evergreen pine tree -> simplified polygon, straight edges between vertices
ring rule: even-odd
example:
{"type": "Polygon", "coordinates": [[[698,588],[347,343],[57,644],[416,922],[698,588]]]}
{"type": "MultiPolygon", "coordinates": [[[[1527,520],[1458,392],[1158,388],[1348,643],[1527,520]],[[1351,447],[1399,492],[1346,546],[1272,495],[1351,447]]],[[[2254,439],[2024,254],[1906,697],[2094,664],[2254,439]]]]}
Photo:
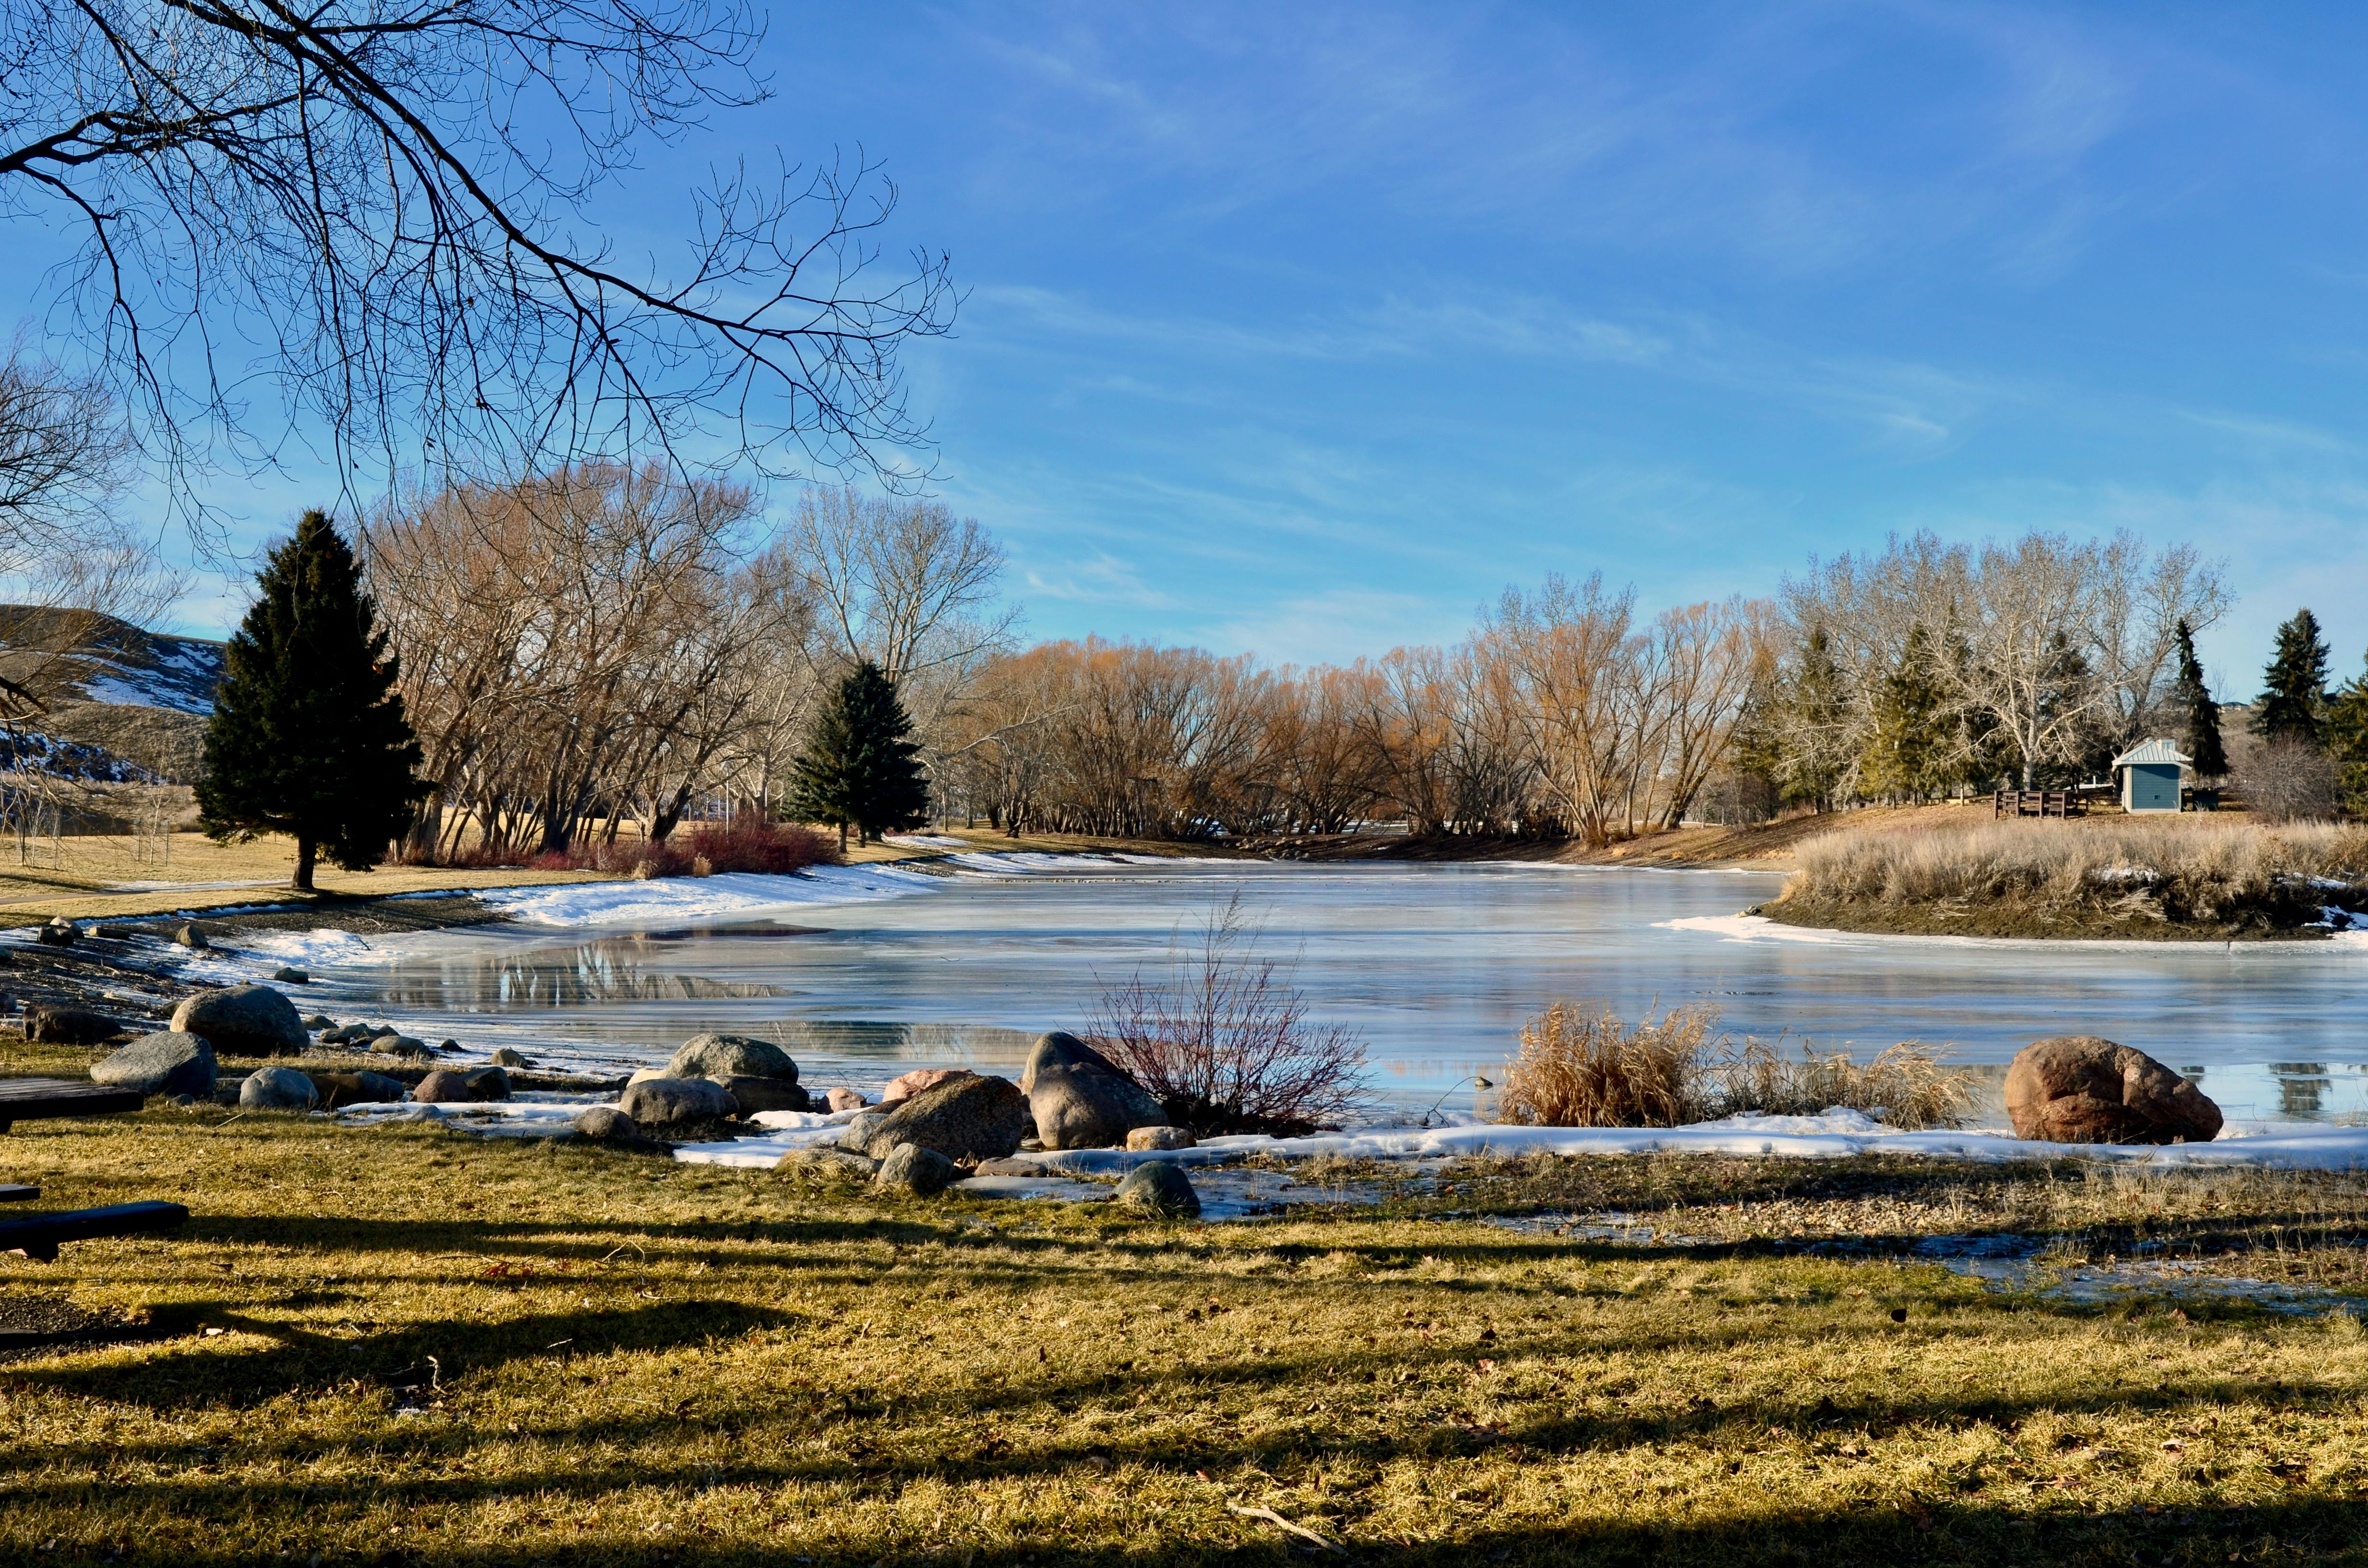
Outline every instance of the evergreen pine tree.
{"type": "Polygon", "coordinates": [[[2253,718],[2253,731],[2265,741],[2294,740],[2315,745],[2321,740],[2324,727],[2328,651],[2314,614],[2305,607],[2278,629],[2274,656],[2265,672],[2264,691],[2253,718]]]}
{"type": "Polygon", "coordinates": [[[1806,636],[1792,682],[1784,719],[1787,744],[1787,796],[1809,801],[1821,811],[1833,807],[1845,770],[1845,692],[1842,676],[1832,652],[1828,634],[1823,626],[1815,626],[1806,636]]]}
{"type": "Polygon", "coordinates": [[[892,683],[872,661],[865,660],[841,680],[818,718],[814,736],[794,767],[789,810],[804,820],[838,826],[843,848],[850,825],[862,839],[876,838],[882,831],[916,825],[926,819],[927,783],[916,757],[918,746],[907,739],[912,726],[892,683]]]}
{"type": "Polygon", "coordinates": [[[196,790],[203,830],[220,841],[245,841],[269,831],[292,835],[298,849],[290,887],[312,892],[316,858],[324,848],[345,869],[362,871],[377,865],[427,791],[413,776],[423,756],[394,686],[398,670],[350,550],[323,512],[305,513],[293,538],[274,548],[257,579],[257,598],[229,642],[205,743],[206,778],[196,790]]]}
{"type": "Polygon", "coordinates": [[[1911,628],[1898,667],[1884,677],[1876,691],[1873,718],[1861,764],[1861,790],[1867,794],[1898,800],[1918,800],[1945,787],[1948,781],[1946,762],[1949,736],[1944,726],[1945,696],[1935,677],[1927,633],[1921,626],[1911,628]]]}
{"type": "Polygon", "coordinates": [[[2219,723],[2218,705],[2209,694],[2193,645],[2191,627],[2183,618],[2176,624],[2177,665],[2174,702],[2186,722],[2182,746],[2191,758],[2194,774],[2199,779],[2222,778],[2229,771],[2219,723]]]}
{"type": "Polygon", "coordinates": [[[2368,818],[2368,672],[2348,681],[2328,701],[2325,742],[2338,767],[2338,787],[2344,809],[2353,819],[2368,818]]]}

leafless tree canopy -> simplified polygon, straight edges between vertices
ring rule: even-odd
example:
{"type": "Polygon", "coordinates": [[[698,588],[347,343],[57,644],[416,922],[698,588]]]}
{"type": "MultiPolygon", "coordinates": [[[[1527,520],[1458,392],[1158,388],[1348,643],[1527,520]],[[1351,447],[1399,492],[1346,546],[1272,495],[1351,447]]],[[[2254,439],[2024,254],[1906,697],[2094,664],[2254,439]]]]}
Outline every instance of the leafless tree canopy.
{"type": "Polygon", "coordinates": [[[374,449],[391,470],[520,473],[591,452],[702,449],[897,475],[894,449],[921,434],[905,403],[897,352],[910,337],[944,331],[953,305],[943,258],[918,255],[882,271],[876,242],[896,193],[868,164],[720,172],[674,226],[688,241],[676,257],[633,256],[601,240],[595,204],[638,155],[768,95],[750,69],[760,14],[735,0],[340,0],[301,9],[270,0],[0,0],[0,204],[12,221],[78,230],[83,239],[53,301],[155,456],[176,468],[224,442],[263,461],[288,430],[326,429],[345,467],[374,449]],[[255,400],[279,401],[278,418],[257,417],[255,400]]]}

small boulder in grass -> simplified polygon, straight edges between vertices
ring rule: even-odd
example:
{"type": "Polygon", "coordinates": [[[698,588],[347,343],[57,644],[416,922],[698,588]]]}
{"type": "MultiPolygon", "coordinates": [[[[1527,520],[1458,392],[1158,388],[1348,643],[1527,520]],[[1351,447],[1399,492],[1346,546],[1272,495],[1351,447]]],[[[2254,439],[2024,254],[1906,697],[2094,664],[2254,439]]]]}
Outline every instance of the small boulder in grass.
{"type": "Polygon", "coordinates": [[[1120,1204],[1158,1218],[1197,1218],[1201,1212],[1201,1202],[1190,1180],[1181,1168],[1170,1163],[1155,1161],[1137,1167],[1121,1183],[1115,1198],[1120,1204]]]}
{"type": "Polygon", "coordinates": [[[480,1102],[510,1100],[513,1096],[512,1088],[506,1072],[500,1065],[490,1065],[462,1072],[460,1075],[470,1091],[470,1097],[480,1102]]]}
{"type": "Polygon", "coordinates": [[[35,940],[43,945],[61,947],[72,947],[80,937],[79,928],[63,917],[53,917],[35,930],[35,940]]]}
{"type": "Polygon", "coordinates": [[[121,1048],[92,1067],[89,1074],[95,1083],[134,1089],[144,1095],[211,1096],[217,1075],[216,1059],[209,1041],[187,1032],[162,1031],[146,1035],[121,1048]]]}
{"type": "Polygon", "coordinates": [[[694,1036],[677,1050],[667,1064],[666,1076],[679,1078],[704,1077],[719,1079],[739,1076],[782,1078],[794,1084],[799,1073],[794,1061],[779,1045],[753,1037],[710,1032],[694,1036]]]}
{"type": "Polygon", "coordinates": [[[416,1102],[435,1104],[469,1102],[474,1099],[464,1074],[453,1070],[438,1070],[427,1074],[414,1088],[412,1094],[416,1102]]]}
{"type": "Polygon", "coordinates": [[[891,1151],[882,1161],[872,1180],[875,1186],[924,1197],[939,1194],[958,1176],[955,1163],[935,1151],[907,1142],[891,1151]]]}
{"type": "Polygon", "coordinates": [[[732,1075],[715,1079],[734,1099],[743,1116],[767,1111],[782,1110],[803,1112],[810,1108],[810,1097],[805,1090],[793,1081],[780,1078],[732,1075]]]}
{"type": "Polygon", "coordinates": [[[374,1052],[412,1059],[424,1058],[434,1053],[423,1040],[397,1034],[385,1034],[373,1037],[369,1041],[370,1050],[374,1052]]]}
{"type": "Polygon", "coordinates": [[[321,1108],[335,1109],[353,1105],[403,1102],[407,1091],[403,1081],[378,1073],[359,1072],[316,1072],[309,1074],[318,1095],[321,1108]]]}
{"type": "Polygon", "coordinates": [[[833,1113],[862,1109],[869,1107],[871,1102],[860,1093],[850,1088],[840,1087],[828,1090],[825,1098],[828,1110],[833,1113]]]}
{"type": "MultiPolygon", "coordinates": [[[[961,1163],[1014,1155],[1030,1126],[1029,1101],[1015,1084],[1002,1077],[962,1073],[888,1107],[861,1145],[861,1152],[882,1160],[896,1146],[916,1143],[961,1163]]],[[[850,1130],[866,1122],[868,1114],[860,1114],[849,1123],[850,1130]]]]}
{"type": "Polygon", "coordinates": [[[1133,1127],[1127,1134],[1125,1147],[1131,1152],[1164,1152],[1189,1149],[1196,1146],[1197,1139],[1189,1130],[1167,1125],[1133,1127]]]}
{"type": "Polygon", "coordinates": [[[496,1050],[491,1053],[488,1059],[493,1064],[503,1067],[525,1069],[534,1065],[531,1060],[513,1049],[505,1047],[496,1050]]]}
{"type": "Polygon", "coordinates": [[[295,984],[309,984],[309,972],[303,969],[287,966],[283,966],[274,971],[273,980],[279,983],[295,984]]]}
{"type": "Polygon", "coordinates": [[[632,1117],[615,1106],[592,1106],[578,1111],[572,1119],[571,1126],[577,1136],[595,1142],[631,1143],[643,1141],[640,1129],[632,1117]]]}
{"type": "Polygon", "coordinates": [[[296,1054],[305,1051],[312,1042],[293,1005],[283,994],[262,984],[246,984],[228,988],[202,991],[182,1001],[172,1015],[171,1028],[196,1033],[211,1041],[218,1052],[235,1055],[296,1054]]]}
{"type": "Polygon", "coordinates": [[[2216,1105],[2173,1070],[2142,1051],[2097,1037],[2078,1036],[2044,1039],[2022,1050],[2010,1063],[2005,1085],[2005,1102],[2018,1138],[2070,1143],[2164,1144],[2211,1141],[2223,1127],[2223,1116],[2216,1105]]]}
{"type": "Polygon", "coordinates": [[[796,1148],[784,1153],[774,1167],[778,1171],[830,1182],[867,1183],[872,1180],[881,1164],[855,1152],[832,1146],[796,1148]]]}
{"type": "Polygon", "coordinates": [[[666,1078],[661,1076],[629,1085],[619,1101],[620,1108],[646,1129],[726,1119],[737,1114],[738,1105],[723,1086],[706,1078],[666,1078]]]}
{"type": "Polygon", "coordinates": [[[308,1111],[313,1108],[319,1096],[312,1078],[294,1068],[265,1067],[249,1074],[240,1085],[237,1105],[245,1110],[308,1111]]]}
{"type": "Polygon", "coordinates": [[[198,923],[188,922],[176,926],[171,934],[171,940],[177,945],[193,949],[208,949],[211,945],[207,930],[198,923]]]}
{"type": "MultiPolygon", "coordinates": [[[[24,1007],[22,1032],[28,1040],[39,1043],[73,1044],[95,1044],[124,1032],[121,1025],[117,1019],[85,1009],[47,1003],[29,1003],[24,1007]]],[[[183,1026],[176,1022],[175,1030],[183,1030],[183,1026]]]]}

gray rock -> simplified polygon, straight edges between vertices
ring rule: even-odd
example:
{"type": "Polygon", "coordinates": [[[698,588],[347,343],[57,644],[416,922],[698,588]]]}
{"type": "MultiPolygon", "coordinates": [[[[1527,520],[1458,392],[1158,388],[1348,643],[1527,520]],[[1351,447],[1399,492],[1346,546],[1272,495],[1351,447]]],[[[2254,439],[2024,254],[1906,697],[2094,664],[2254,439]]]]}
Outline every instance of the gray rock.
{"type": "Polygon", "coordinates": [[[127,940],[131,933],[123,926],[102,924],[95,924],[85,928],[85,935],[92,939],[111,940],[127,940]]]}
{"type": "Polygon", "coordinates": [[[872,1180],[880,1164],[860,1153],[835,1147],[810,1147],[789,1151],[777,1163],[775,1170],[826,1181],[855,1183],[867,1183],[872,1180]]]}
{"type": "Polygon", "coordinates": [[[272,978],[278,983],[295,984],[309,984],[309,972],[300,968],[284,966],[275,971],[272,978]]]}
{"type": "Polygon", "coordinates": [[[461,1073],[461,1076],[470,1090],[472,1098],[481,1101],[507,1101],[513,1097],[512,1088],[506,1072],[500,1065],[490,1065],[461,1073]]]}
{"type": "Polygon", "coordinates": [[[216,1078],[216,1061],[211,1046],[200,1037],[184,1032],[162,1031],[146,1035],[112,1053],[89,1070],[95,1083],[136,1089],[143,1095],[186,1095],[211,1096],[216,1078]]]}
{"type": "Polygon", "coordinates": [[[1166,1110],[1138,1084],[1075,1036],[1055,1032],[1042,1036],[1030,1054],[1022,1080],[1038,1140],[1045,1150],[1107,1147],[1123,1143],[1133,1128],[1168,1123],[1166,1110]]]}
{"type": "Polygon", "coordinates": [[[1197,1218],[1201,1209],[1196,1191],[1181,1168],[1170,1163],[1154,1161],[1135,1168],[1121,1184],[1115,1198],[1119,1203],[1160,1218],[1197,1218]]]}
{"type": "Polygon", "coordinates": [[[418,1038],[389,1033],[370,1038],[369,1046],[372,1052],[407,1058],[423,1058],[433,1054],[431,1049],[418,1038]]]}
{"type": "Polygon", "coordinates": [[[1042,1177],[1052,1174],[1052,1167],[1040,1162],[1020,1157],[980,1161],[973,1168],[973,1175],[985,1176],[1042,1177]]]}
{"type": "Polygon", "coordinates": [[[533,1065],[531,1060],[511,1048],[500,1048],[490,1053],[489,1060],[494,1064],[507,1068],[528,1068],[533,1065]]]}
{"type": "Polygon", "coordinates": [[[721,1085],[706,1078],[655,1078],[630,1085],[620,1098],[620,1108],[643,1128],[657,1128],[733,1117],[739,1108],[730,1094],[721,1085]]]}
{"type": "Polygon", "coordinates": [[[1136,1127],[1128,1132],[1124,1145],[1128,1150],[1161,1152],[1189,1149],[1196,1146],[1197,1139],[1189,1130],[1167,1125],[1136,1127]]]}
{"type": "Polygon", "coordinates": [[[806,1091],[793,1081],[781,1078],[732,1075],[715,1079],[735,1100],[743,1116],[771,1110],[804,1111],[810,1108],[810,1099],[806,1091]]]}
{"type": "Polygon", "coordinates": [[[880,1159],[900,1145],[917,1144],[959,1162],[1007,1157],[1016,1153],[1030,1126],[1029,1103],[1016,1085],[1002,1077],[965,1074],[926,1088],[891,1108],[862,1143],[862,1153],[880,1159]]]}
{"type": "Polygon", "coordinates": [[[249,1074],[240,1086],[238,1103],[243,1109],[301,1111],[312,1109],[318,1095],[311,1077],[292,1068],[265,1067],[249,1074]]]}
{"type": "Polygon", "coordinates": [[[80,932],[73,923],[61,916],[52,918],[36,929],[35,939],[45,946],[72,947],[79,937],[80,932]]]}
{"type": "Polygon", "coordinates": [[[887,1118],[887,1109],[864,1111],[853,1117],[846,1123],[837,1142],[838,1148],[861,1154],[874,1130],[887,1118]]]}
{"type": "MultiPolygon", "coordinates": [[[[91,1044],[105,1040],[125,1031],[118,1020],[88,1010],[54,1004],[28,1003],[23,1009],[22,1032],[28,1040],[39,1043],[91,1044]]],[[[176,1020],[175,1029],[183,1028],[176,1020]]]]}
{"type": "Polygon", "coordinates": [[[206,949],[211,947],[207,929],[193,921],[176,927],[171,934],[171,940],[178,945],[194,949],[206,949]]]}
{"type": "Polygon", "coordinates": [[[376,1073],[361,1071],[354,1072],[317,1072],[308,1074],[313,1080],[321,1108],[332,1109],[349,1105],[399,1102],[406,1098],[406,1086],[401,1080],[376,1073]]]}
{"type": "Polygon", "coordinates": [[[1032,1047],[1018,1082],[1023,1093],[1031,1091],[1039,1072],[1047,1067],[1066,1067],[1087,1066],[1125,1076],[1122,1070],[1081,1039],[1064,1031],[1052,1031],[1040,1036],[1032,1047]]]}
{"type": "Polygon", "coordinates": [[[707,1077],[721,1080],[735,1076],[782,1078],[794,1084],[799,1071],[788,1053],[771,1042],[751,1037],[710,1032],[693,1037],[677,1049],[666,1065],[666,1075],[672,1078],[707,1077]]]}
{"type": "Polygon", "coordinates": [[[203,991],[183,1000],[171,1017],[171,1028],[199,1034],[212,1043],[218,1052],[237,1055],[294,1054],[303,1051],[311,1043],[295,1007],[283,994],[265,985],[248,984],[220,990],[203,991]]]}
{"type": "Polygon", "coordinates": [[[916,1196],[928,1197],[942,1191],[956,1176],[957,1169],[952,1161],[935,1151],[912,1143],[898,1145],[882,1159],[873,1178],[874,1186],[905,1191],[916,1196]]]}
{"type": "Polygon", "coordinates": [[[336,1027],[334,1020],[326,1016],[317,1014],[304,1017],[302,1021],[302,1027],[309,1031],[323,1032],[335,1030],[336,1027]]]}
{"type": "Polygon", "coordinates": [[[642,1141],[640,1129],[631,1116],[613,1106],[592,1106],[581,1110],[573,1118],[571,1125],[577,1135],[590,1141],[618,1142],[637,1142],[642,1141]]]}

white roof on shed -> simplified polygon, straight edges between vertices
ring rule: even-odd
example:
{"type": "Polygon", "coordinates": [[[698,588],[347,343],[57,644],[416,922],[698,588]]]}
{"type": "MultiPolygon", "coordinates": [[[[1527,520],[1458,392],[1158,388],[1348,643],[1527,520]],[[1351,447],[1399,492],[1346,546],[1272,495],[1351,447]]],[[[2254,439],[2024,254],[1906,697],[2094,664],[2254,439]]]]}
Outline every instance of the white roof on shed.
{"type": "Polygon", "coordinates": [[[2116,767],[2131,765],[2146,765],[2190,764],[2192,758],[2178,751],[2174,744],[2167,740],[2154,739],[2144,742],[2112,760],[2112,767],[2116,767]]]}

